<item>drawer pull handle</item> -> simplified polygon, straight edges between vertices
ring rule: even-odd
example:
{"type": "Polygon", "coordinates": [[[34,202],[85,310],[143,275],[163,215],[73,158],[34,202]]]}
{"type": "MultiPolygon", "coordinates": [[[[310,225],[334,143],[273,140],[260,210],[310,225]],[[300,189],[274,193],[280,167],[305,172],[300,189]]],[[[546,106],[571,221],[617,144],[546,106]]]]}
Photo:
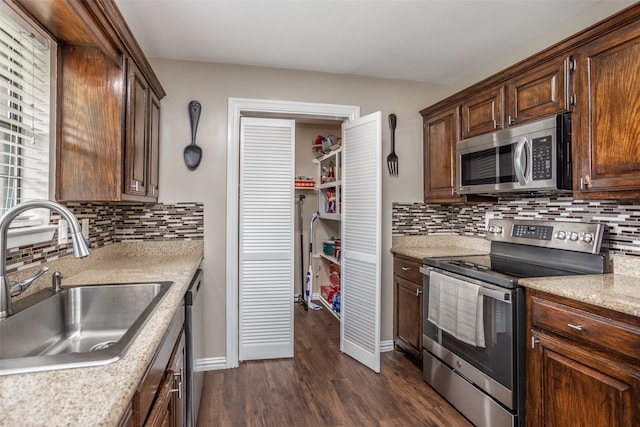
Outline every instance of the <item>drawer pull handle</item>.
{"type": "Polygon", "coordinates": [[[577,331],[581,331],[583,330],[582,326],[578,325],[573,325],[575,324],[568,323],[567,325],[568,327],[577,331]]]}
{"type": "Polygon", "coordinates": [[[424,292],[421,289],[416,289],[416,297],[418,297],[424,292]]]}
{"type": "Polygon", "coordinates": [[[404,271],[408,271],[412,268],[408,267],[402,267],[402,270],[404,271]]]}

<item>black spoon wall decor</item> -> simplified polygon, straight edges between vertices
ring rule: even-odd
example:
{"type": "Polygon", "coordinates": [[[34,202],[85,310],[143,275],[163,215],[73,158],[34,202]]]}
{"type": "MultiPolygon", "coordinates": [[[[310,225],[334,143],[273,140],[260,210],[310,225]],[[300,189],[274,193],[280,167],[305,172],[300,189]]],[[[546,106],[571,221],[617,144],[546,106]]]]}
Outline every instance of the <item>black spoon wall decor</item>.
{"type": "Polygon", "coordinates": [[[189,112],[191,127],[191,144],[185,147],[184,152],[184,157],[185,163],[189,170],[195,170],[198,166],[202,157],[202,150],[196,143],[196,133],[201,111],[201,106],[200,102],[194,100],[189,103],[189,112]]]}

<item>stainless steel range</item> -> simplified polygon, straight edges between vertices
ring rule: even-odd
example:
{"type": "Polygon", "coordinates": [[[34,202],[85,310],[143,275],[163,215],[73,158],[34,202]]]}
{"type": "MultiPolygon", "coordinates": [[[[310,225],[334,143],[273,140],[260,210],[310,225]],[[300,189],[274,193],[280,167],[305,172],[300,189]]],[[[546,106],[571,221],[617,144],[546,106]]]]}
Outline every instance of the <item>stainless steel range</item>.
{"type": "Polygon", "coordinates": [[[474,424],[481,427],[524,426],[525,352],[525,290],[517,283],[523,278],[605,273],[607,258],[600,252],[604,228],[601,224],[552,221],[502,220],[490,220],[486,236],[491,242],[490,255],[440,258],[424,258],[421,270],[424,275],[424,331],[423,341],[424,379],[474,424]]]}

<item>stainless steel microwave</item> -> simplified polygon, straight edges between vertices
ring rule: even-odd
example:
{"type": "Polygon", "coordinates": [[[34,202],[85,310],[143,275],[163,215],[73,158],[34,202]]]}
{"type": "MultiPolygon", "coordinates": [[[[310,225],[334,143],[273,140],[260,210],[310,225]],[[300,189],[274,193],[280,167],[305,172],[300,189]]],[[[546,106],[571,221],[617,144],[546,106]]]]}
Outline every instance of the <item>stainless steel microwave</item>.
{"type": "Polygon", "coordinates": [[[536,121],[459,141],[456,146],[457,170],[457,186],[460,194],[488,194],[508,192],[546,191],[544,192],[568,191],[572,189],[571,146],[571,113],[564,113],[536,121]]]}

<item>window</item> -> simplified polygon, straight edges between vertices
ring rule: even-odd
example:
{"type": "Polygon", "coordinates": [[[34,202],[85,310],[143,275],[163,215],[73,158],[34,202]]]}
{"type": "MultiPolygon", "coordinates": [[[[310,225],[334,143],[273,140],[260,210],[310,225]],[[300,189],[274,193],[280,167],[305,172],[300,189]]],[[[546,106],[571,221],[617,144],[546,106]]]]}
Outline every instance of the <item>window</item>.
{"type": "MultiPolygon", "coordinates": [[[[48,41],[28,30],[26,24],[17,22],[20,18],[11,16],[0,9],[0,214],[21,202],[34,199],[48,199],[49,191],[49,144],[51,108],[51,52],[48,41]]],[[[11,228],[31,227],[49,224],[49,210],[30,210],[13,221],[11,228]]]]}

